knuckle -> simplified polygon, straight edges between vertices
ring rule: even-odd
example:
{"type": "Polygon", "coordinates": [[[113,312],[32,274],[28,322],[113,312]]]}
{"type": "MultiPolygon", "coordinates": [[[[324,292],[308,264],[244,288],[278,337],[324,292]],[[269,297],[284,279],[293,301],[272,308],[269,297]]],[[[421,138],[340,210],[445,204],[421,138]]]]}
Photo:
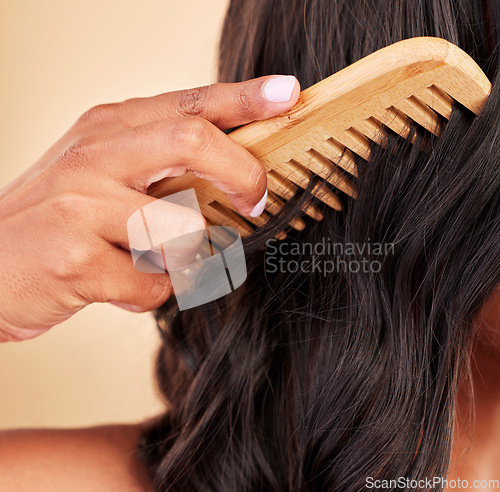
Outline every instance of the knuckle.
{"type": "Polygon", "coordinates": [[[69,221],[74,224],[76,223],[81,224],[81,222],[85,217],[88,206],[86,197],[73,192],[64,192],[54,197],[49,203],[50,208],[52,213],[50,215],[55,216],[66,222],[69,221]]]}
{"type": "Polygon", "coordinates": [[[252,107],[251,98],[248,93],[248,88],[247,84],[243,84],[237,93],[236,98],[236,103],[239,111],[245,115],[252,114],[252,107]]]}
{"type": "Polygon", "coordinates": [[[200,116],[203,117],[206,112],[206,107],[207,101],[212,90],[211,86],[204,86],[188,90],[182,93],[179,101],[180,113],[184,115],[200,116]]]}
{"type": "Polygon", "coordinates": [[[172,136],[176,149],[182,153],[182,154],[193,155],[197,154],[207,148],[209,145],[212,133],[210,123],[202,118],[194,117],[186,118],[188,117],[180,119],[174,129],[172,136]]]}
{"type": "Polygon", "coordinates": [[[92,157],[94,154],[95,149],[97,145],[94,139],[89,138],[85,138],[72,145],[59,156],[58,163],[58,167],[62,170],[75,170],[77,171],[88,166],[92,161],[92,157]]]}
{"type": "Polygon", "coordinates": [[[54,275],[58,278],[63,280],[74,279],[77,277],[81,276],[81,272],[85,272],[87,276],[93,263],[93,256],[91,250],[83,244],[76,242],[71,242],[61,246],[60,247],[58,258],[52,268],[54,275]]]}
{"type": "Polygon", "coordinates": [[[77,126],[85,128],[90,128],[118,121],[120,112],[119,109],[122,105],[122,103],[110,103],[108,104],[101,104],[93,107],[84,113],[77,121],[77,126]]]}

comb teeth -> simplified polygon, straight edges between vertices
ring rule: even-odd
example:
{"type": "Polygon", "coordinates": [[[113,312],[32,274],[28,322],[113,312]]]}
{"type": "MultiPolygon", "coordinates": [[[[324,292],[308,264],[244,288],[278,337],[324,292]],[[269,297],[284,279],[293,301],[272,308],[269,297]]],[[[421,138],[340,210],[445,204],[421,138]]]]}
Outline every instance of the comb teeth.
{"type": "MultiPolygon", "coordinates": [[[[271,170],[268,174],[268,188],[276,195],[285,199],[285,201],[292,199],[298,190],[297,186],[290,181],[285,177],[281,176],[278,172],[271,170]]],[[[303,211],[312,218],[319,221],[323,219],[323,214],[317,207],[311,204],[307,204],[303,211]]]]}
{"type": "Polygon", "coordinates": [[[370,141],[360,132],[353,127],[349,127],[338,137],[341,142],[354,153],[358,155],[365,160],[369,161],[370,155],[370,141]]]}
{"type": "Polygon", "coordinates": [[[356,192],[353,183],[347,178],[345,174],[326,157],[315,149],[312,148],[307,151],[307,161],[303,165],[317,175],[325,180],[331,185],[337,188],[346,194],[354,198],[356,197],[356,192]]]}
{"type": "Polygon", "coordinates": [[[383,146],[387,146],[387,136],[382,124],[374,116],[369,118],[361,121],[356,124],[356,129],[359,133],[363,134],[366,138],[379,145],[383,146]]]}
{"type": "MultiPolygon", "coordinates": [[[[357,177],[356,158],[370,159],[370,152],[373,144],[385,146],[387,141],[386,128],[408,139],[411,123],[415,123],[437,136],[442,128],[441,122],[449,119],[456,100],[478,115],[491,91],[491,84],[476,63],[464,51],[442,39],[421,37],[402,41],[375,52],[302,92],[296,105],[288,113],[268,120],[251,123],[231,132],[230,137],[246,148],[261,161],[268,172],[268,187],[270,191],[264,215],[256,219],[240,217],[232,204],[225,195],[207,182],[195,177],[170,178],[153,184],[148,191],[155,196],[164,196],[180,190],[195,187],[204,214],[215,223],[234,225],[244,235],[267,222],[301,189],[307,188],[312,178],[316,180],[311,190],[321,202],[337,210],[341,210],[341,202],[332,189],[356,199],[356,190],[351,177],[357,177]]],[[[317,207],[308,202],[303,212],[317,221],[324,217],[317,207]]],[[[290,222],[290,226],[301,231],[305,226],[304,220],[297,218],[290,222]]]]}
{"type": "Polygon", "coordinates": [[[398,109],[408,117],[421,126],[430,132],[436,135],[438,134],[439,122],[437,114],[429,107],[421,101],[414,95],[413,95],[397,103],[396,108],[398,109]]]}
{"type": "Polygon", "coordinates": [[[411,122],[407,116],[403,113],[393,106],[387,108],[385,115],[382,121],[385,125],[396,133],[400,135],[404,138],[408,137],[410,130],[411,122]]]}
{"type": "Polygon", "coordinates": [[[350,150],[343,146],[331,137],[326,136],[315,139],[311,144],[315,144],[313,149],[312,147],[304,152],[308,155],[310,151],[314,151],[332,163],[343,169],[347,172],[356,177],[358,176],[357,167],[355,162],[355,158],[350,150]]]}
{"type": "Polygon", "coordinates": [[[453,106],[453,102],[452,98],[437,86],[433,84],[433,85],[427,87],[422,90],[415,93],[415,97],[446,119],[450,118],[453,106]]]}

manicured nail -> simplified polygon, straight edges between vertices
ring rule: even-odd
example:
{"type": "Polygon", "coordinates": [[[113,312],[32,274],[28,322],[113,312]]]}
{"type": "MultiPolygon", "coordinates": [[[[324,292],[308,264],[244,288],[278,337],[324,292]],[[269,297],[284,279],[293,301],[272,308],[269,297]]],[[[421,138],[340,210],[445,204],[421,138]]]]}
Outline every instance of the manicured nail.
{"type": "Polygon", "coordinates": [[[255,206],[250,213],[250,216],[254,218],[260,216],[264,210],[266,204],[268,193],[267,188],[264,195],[261,199],[255,206]]]}
{"type": "Polygon", "coordinates": [[[111,304],[115,305],[123,309],[133,312],[140,312],[145,311],[141,307],[129,304],[114,301],[110,301],[110,305],[111,304]]]}
{"type": "Polygon", "coordinates": [[[293,76],[280,76],[272,78],[264,84],[263,89],[264,98],[271,102],[288,102],[291,98],[296,82],[296,78],[293,76]]]}

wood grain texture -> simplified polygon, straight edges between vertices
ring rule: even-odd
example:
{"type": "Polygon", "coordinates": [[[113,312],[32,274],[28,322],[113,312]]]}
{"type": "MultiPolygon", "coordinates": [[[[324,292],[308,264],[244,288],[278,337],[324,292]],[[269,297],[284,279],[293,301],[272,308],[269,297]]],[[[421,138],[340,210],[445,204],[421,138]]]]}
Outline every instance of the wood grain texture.
{"type": "MultiPolygon", "coordinates": [[[[262,162],[268,173],[268,187],[270,191],[265,213],[258,219],[242,218],[224,193],[209,183],[189,173],[183,177],[166,179],[152,184],[148,191],[151,196],[161,197],[189,188],[195,188],[202,212],[212,224],[237,226],[243,236],[251,233],[253,228],[266,222],[301,188],[305,188],[312,176],[317,176],[320,182],[325,179],[338,190],[352,197],[356,197],[356,190],[349,176],[356,177],[355,154],[369,161],[371,143],[384,144],[384,125],[406,138],[411,121],[438,135],[440,118],[448,119],[456,100],[476,114],[480,112],[491,90],[491,84],[474,60],[458,47],[440,38],[420,37],[404,40],[379,50],[301,92],[299,99],[295,106],[285,114],[263,121],[254,122],[239,128],[229,135],[232,139],[243,146],[262,162]]],[[[334,209],[340,209],[340,202],[334,193],[322,186],[318,198],[334,209]]],[[[322,217],[321,212],[314,206],[304,211],[319,221],[322,217]]],[[[304,223],[298,219],[289,225],[296,228],[303,228],[304,223]]]]}

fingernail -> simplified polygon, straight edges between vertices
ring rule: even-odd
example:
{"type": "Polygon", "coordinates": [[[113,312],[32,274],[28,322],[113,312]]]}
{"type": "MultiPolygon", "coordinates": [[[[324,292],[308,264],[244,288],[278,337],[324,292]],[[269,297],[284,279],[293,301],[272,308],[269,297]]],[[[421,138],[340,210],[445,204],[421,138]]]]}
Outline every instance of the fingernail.
{"type": "Polygon", "coordinates": [[[263,89],[263,94],[266,100],[273,102],[288,102],[291,98],[296,82],[296,78],[293,76],[279,76],[272,78],[264,84],[263,89]]]}
{"type": "Polygon", "coordinates": [[[250,216],[254,218],[260,216],[264,210],[266,204],[268,193],[267,188],[264,195],[261,199],[255,206],[250,213],[250,216]]]}
{"type": "Polygon", "coordinates": [[[134,312],[142,312],[143,310],[141,307],[134,305],[118,302],[114,301],[110,301],[110,305],[111,304],[115,305],[123,309],[134,312]]]}

